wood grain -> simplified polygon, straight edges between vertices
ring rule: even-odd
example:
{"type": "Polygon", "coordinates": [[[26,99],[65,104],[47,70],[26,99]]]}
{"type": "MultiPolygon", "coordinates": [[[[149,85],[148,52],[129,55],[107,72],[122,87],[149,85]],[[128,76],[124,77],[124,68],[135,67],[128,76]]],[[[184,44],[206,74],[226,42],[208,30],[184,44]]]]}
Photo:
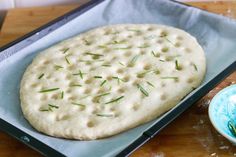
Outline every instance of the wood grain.
{"type": "MultiPolygon", "coordinates": [[[[236,72],[235,72],[227,78],[197,103],[179,117],[167,127],[161,131],[162,132],[131,155],[135,157],[191,157],[229,157],[236,154],[236,148],[232,146],[229,142],[217,133],[210,123],[207,113],[208,105],[213,96],[220,90],[225,87],[236,83],[236,72]]],[[[38,8],[16,9],[11,10],[8,12],[0,34],[0,46],[9,42],[29,32],[74,8],[78,6],[72,6],[46,7],[38,8]]],[[[18,157],[25,156],[40,157],[43,156],[6,134],[6,133],[0,132],[0,156],[9,157],[18,157]]],[[[236,1],[230,2],[200,2],[188,3],[191,5],[198,7],[217,13],[232,17],[236,17],[236,1]]]]}

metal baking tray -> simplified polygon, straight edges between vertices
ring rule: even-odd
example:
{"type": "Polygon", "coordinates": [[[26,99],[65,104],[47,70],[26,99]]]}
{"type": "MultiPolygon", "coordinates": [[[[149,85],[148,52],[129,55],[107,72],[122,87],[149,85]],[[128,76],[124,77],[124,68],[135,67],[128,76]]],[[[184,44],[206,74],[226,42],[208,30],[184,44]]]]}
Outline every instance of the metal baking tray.
{"type": "Polygon", "coordinates": [[[122,157],[127,156],[154,136],[162,129],[203,96],[228,75],[236,70],[236,22],[233,20],[173,1],[159,0],[147,0],[143,1],[129,0],[94,0],[60,17],[16,40],[0,48],[0,129],[6,132],[22,142],[46,156],[82,156],[116,156],[122,157]],[[47,136],[38,132],[30,126],[21,113],[19,97],[19,83],[24,70],[38,52],[58,42],[95,27],[119,23],[151,23],[164,24],[181,28],[195,36],[206,52],[207,64],[207,74],[201,86],[196,89],[187,96],[175,107],[160,117],[148,123],[112,137],[104,139],[92,141],[80,141],[60,139],[47,136]]]}

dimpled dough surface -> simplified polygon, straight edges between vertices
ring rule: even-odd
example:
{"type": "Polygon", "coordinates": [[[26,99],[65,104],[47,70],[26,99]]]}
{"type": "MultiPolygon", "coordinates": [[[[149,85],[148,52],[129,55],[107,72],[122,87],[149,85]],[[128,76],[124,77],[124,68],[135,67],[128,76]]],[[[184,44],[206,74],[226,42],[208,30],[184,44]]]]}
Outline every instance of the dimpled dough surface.
{"type": "Polygon", "coordinates": [[[101,27],[81,34],[58,44],[40,53],[29,66],[25,72],[21,82],[20,94],[22,111],[25,117],[30,123],[35,128],[39,131],[52,136],[73,139],[89,140],[94,139],[108,137],[147,122],[156,118],[176,105],[185,96],[200,84],[203,79],[206,68],[204,52],[194,37],[181,30],[167,26],[147,24],[124,24],[101,27]]]}

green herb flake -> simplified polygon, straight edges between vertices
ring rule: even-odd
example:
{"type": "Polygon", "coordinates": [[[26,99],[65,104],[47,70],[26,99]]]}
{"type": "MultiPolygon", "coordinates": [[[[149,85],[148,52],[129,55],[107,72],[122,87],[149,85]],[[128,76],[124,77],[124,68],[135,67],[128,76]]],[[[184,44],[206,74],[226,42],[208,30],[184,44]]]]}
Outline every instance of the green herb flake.
{"type": "Polygon", "coordinates": [[[56,70],[62,69],[63,67],[59,65],[56,65],[54,66],[56,70]]]}
{"type": "Polygon", "coordinates": [[[139,84],[137,84],[138,89],[146,96],[149,96],[148,92],[139,84]]]}
{"type": "Polygon", "coordinates": [[[103,82],[99,85],[102,86],[108,81],[106,80],[102,81],[103,82]]]}
{"type": "Polygon", "coordinates": [[[71,104],[79,106],[85,108],[86,106],[86,105],[74,102],[71,103],[71,104]]]}
{"type": "Polygon", "coordinates": [[[161,55],[157,55],[159,54],[154,52],[154,51],[151,51],[152,55],[155,57],[159,57],[161,55]]]}
{"type": "Polygon", "coordinates": [[[198,69],[196,65],[197,64],[192,63],[194,64],[192,64],[196,72],[197,70],[198,72],[198,69]]]}
{"type": "Polygon", "coordinates": [[[113,77],[111,78],[116,79],[118,84],[120,84],[121,81],[124,82],[126,81],[118,77],[113,77]]]}
{"type": "Polygon", "coordinates": [[[178,60],[175,60],[175,69],[177,70],[181,70],[181,68],[178,62],[178,60]]]}
{"type": "Polygon", "coordinates": [[[65,56],[65,61],[66,59],[67,64],[71,64],[68,58],[68,56],[65,56]]]}
{"type": "Polygon", "coordinates": [[[39,109],[40,111],[45,112],[51,111],[53,110],[47,109],[39,109]]]}
{"type": "Polygon", "coordinates": [[[87,52],[86,51],[85,55],[86,55],[96,56],[101,57],[105,55],[93,53],[87,52]]]}
{"type": "Polygon", "coordinates": [[[64,97],[64,91],[62,91],[60,97],[62,100],[64,97]]]}
{"type": "Polygon", "coordinates": [[[151,83],[148,81],[147,80],[147,84],[154,88],[155,86],[151,83]]]}
{"type": "Polygon", "coordinates": [[[125,66],[122,62],[119,62],[120,65],[125,66]]]}
{"type": "Polygon", "coordinates": [[[114,115],[112,114],[108,114],[100,113],[96,113],[97,116],[104,117],[114,117],[114,115]]]}
{"type": "Polygon", "coordinates": [[[127,42],[123,41],[116,41],[116,40],[110,43],[111,44],[123,44],[127,42]]]}
{"type": "Polygon", "coordinates": [[[71,48],[65,48],[60,51],[63,51],[63,55],[64,54],[71,48]]]}
{"type": "Polygon", "coordinates": [[[96,96],[96,98],[102,97],[110,94],[109,92],[105,93],[104,93],[96,96]]]}
{"type": "Polygon", "coordinates": [[[102,66],[107,67],[111,67],[111,64],[102,64],[102,66]]]}
{"type": "Polygon", "coordinates": [[[139,48],[146,48],[150,47],[150,46],[146,44],[144,45],[137,47],[139,48]]]}
{"type": "Polygon", "coordinates": [[[112,100],[105,103],[106,104],[114,103],[117,102],[123,98],[124,98],[124,96],[120,96],[120,97],[113,99],[112,100]]]}
{"type": "Polygon", "coordinates": [[[117,50],[126,50],[132,48],[130,47],[118,47],[113,49],[117,50]]]}
{"type": "Polygon", "coordinates": [[[168,77],[161,77],[161,79],[172,79],[176,81],[178,80],[178,77],[172,77],[166,76],[168,77]]]}
{"type": "Polygon", "coordinates": [[[166,61],[162,59],[158,59],[160,60],[159,61],[164,62],[166,61]]]}
{"type": "Polygon", "coordinates": [[[43,93],[55,91],[61,89],[59,88],[53,88],[49,89],[44,89],[39,91],[39,93],[43,93]]]}
{"type": "Polygon", "coordinates": [[[58,109],[60,107],[52,104],[48,104],[48,105],[50,108],[54,108],[58,109]]]}
{"type": "Polygon", "coordinates": [[[71,84],[70,87],[82,87],[82,85],[78,84],[71,84]]]}
{"type": "Polygon", "coordinates": [[[43,78],[44,74],[43,72],[38,78],[39,79],[43,78]]]}
{"type": "Polygon", "coordinates": [[[103,77],[101,76],[94,76],[94,78],[102,79],[101,78],[103,77]]]}
{"type": "Polygon", "coordinates": [[[97,47],[105,49],[108,47],[105,45],[100,45],[97,47]]]}
{"type": "Polygon", "coordinates": [[[83,73],[80,69],[78,73],[71,74],[74,75],[76,75],[74,76],[79,75],[81,79],[83,79],[83,75],[87,73],[83,73]]]}
{"type": "Polygon", "coordinates": [[[128,64],[128,66],[134,66],[136,62],[140,55],[135,55],[130,61],[128,64]]]}

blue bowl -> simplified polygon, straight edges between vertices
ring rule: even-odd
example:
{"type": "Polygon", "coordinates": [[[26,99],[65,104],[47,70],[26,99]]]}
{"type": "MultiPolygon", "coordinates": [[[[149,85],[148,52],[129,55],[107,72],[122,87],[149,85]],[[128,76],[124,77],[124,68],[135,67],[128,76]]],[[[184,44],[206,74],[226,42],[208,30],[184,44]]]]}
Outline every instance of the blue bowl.
{"type": "MultiPolygon", "coordinates": [[[[236,95],[236,85],[232,85],[220,91],[212,100],[209,106],[208,111],[209,117],[211,122],[217,131],[226,138],[234,144],[236,144],[236,138],[230,131],[228,127],[228,123],[231,119],[232,121],[232,114],[231,116],[228,108],[229,102],[229,98],[234,95],[236,95]]],[[[236,119],[234,119],[235,121],[236,123],[236,119]]],[[[235,105],[236,107],[236,104],[235,105]]]]}

